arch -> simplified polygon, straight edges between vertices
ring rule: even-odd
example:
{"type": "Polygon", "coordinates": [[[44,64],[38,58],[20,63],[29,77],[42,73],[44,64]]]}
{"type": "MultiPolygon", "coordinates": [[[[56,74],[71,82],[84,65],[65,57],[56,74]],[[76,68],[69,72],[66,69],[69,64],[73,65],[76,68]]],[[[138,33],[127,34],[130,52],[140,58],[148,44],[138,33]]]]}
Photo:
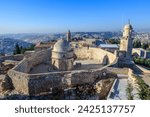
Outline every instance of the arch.
{"type": "Polygon", "coordinates": [[[107,55],[105,55],[103,59],[102,65],[103,64],[104,65],[108,65],[110,63],[109,59],[107,55]]]}

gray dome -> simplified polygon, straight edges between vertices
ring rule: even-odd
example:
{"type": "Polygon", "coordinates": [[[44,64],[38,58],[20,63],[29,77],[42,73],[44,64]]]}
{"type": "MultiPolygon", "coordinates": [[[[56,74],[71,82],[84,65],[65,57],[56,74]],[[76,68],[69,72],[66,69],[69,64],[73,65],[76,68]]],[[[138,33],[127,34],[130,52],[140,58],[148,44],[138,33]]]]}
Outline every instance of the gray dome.
{"type": "Polygon", "coordinates": [[[70,45],[68,41],[64,39],[59,39],[61,40],[58,40],[54,46],[53,51],[58,52],[66,52],[71,50],[71,49],[70,45]]]}

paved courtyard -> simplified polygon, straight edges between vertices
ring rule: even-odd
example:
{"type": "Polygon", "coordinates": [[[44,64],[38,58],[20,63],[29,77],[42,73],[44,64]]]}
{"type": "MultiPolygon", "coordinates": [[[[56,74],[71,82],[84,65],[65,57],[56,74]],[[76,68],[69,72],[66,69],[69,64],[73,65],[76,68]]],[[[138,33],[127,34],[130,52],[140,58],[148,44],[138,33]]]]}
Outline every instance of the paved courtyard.
{"type": "Polygon", "coordinates": [[[92,60],[76,60],[74,63],[75,66],[77,62],[78,63],[81,63],[81,66],[80,67],[76,67],[75,70],[84,70],[93,69],[97,69],[103,67],[103,65],[96,61],[92,60]]]}

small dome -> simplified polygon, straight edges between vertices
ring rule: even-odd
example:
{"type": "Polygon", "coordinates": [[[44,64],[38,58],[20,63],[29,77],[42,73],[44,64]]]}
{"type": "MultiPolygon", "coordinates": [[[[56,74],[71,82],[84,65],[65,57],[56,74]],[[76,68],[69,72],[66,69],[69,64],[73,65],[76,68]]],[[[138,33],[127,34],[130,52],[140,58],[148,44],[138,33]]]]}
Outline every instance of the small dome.
{"type": "Polygon", "coordinates": [[[68,41],[64,39],[59,39],[61,40],[58,40],[54,46],[53,51],[58,52],[66,52],[71,50],[71,49],[70,45],[68,41]]]}
{"type": "Polygon", "coordinates": [[[132,29],[132,25],[130,24],[126,24],[124,27],[124,29],[132,29]]]}

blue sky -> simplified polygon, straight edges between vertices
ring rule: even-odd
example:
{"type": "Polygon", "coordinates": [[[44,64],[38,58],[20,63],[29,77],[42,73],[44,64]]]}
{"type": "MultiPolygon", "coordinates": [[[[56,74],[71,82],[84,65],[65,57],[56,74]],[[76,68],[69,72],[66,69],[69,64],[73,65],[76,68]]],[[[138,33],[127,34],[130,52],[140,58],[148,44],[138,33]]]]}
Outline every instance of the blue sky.
{"type": "Polygon", "coordinates": [[[42,33],[65,32],[69,29],[74,32],[79,31],[118,31],[122,29],[123,25],[127,23],[128,19],[131,19],[131,22],[135,30],[141,30],[145,31],[150,29],[150,0],[0,0],[0,33],[42,33]]]}

